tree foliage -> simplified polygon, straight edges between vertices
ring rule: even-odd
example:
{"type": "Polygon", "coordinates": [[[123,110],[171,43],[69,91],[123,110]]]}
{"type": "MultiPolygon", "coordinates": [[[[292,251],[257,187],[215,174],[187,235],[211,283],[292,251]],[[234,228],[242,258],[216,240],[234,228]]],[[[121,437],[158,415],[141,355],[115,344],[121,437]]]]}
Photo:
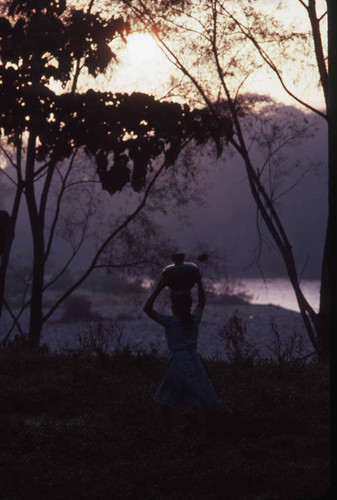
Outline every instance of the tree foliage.
{"type": "Polygon", "coordinates": [[[153,97],[138,93],[131,96],[89,90],[82,95],[73,91],[59,94],[53,90],[52,83],[59,81],[65,87],[73,76],[78,62],[94,76],[105,70],[114,56],[108,44],[118,35],[124,37],[129,32],[129,25],[120,18],[107,20],[81,10],[66,11],[66,2],[39,2],[31,3],[16,1],[11,4],[8,13],[15,18],[12,23],[5,17],[0,18],[0,76],[1,80],[0,101],[1,112],[0,123],[2,134],[14,145],[25,131],[38,139],[36,158],[38,162],[47,161],[51,164],[68,158],[75,148],[84,146],[87,153],[95,156],[102,187],[112,193],[121,189],[130,180],[133,188],[138,191],[144,186],[147,164],[156,157],[164,153],[168,167],[176,161],[182,143],[193,136],[198,144],[205,142],[212,136],[216,141],[221,136],[231,136],[231,121],[224,119],[222,125],[211,123],[208,110],[191,112],[187,106],[166,102],[157,102],[153,97]],[[113,166],[108,170],[108,154],[111,150],[115,154],[113,166]],[[131,175],[127,166],[128,161],[133,161],[133,171],[131,175]]]}

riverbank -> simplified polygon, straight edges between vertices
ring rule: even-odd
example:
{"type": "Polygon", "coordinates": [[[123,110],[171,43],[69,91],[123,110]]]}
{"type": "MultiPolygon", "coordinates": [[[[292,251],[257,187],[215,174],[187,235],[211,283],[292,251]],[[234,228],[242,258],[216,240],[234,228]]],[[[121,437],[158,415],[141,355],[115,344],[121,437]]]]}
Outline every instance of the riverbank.
{"type": "Polygon", "coordinates": [[[226,363],[220,360],[208,362],[214,386],[220,399],[214,432],[204,448],[199,447],[193,414],[187,409],[177,409],[171,435],[164,432],[158,409],[151,400],[165,369],[166,359],[156,355],[126,348],[112,354],[88,355],[78,350],[64,354],[31,353],[24,350],[0,352],[0,397],[2,410],[0,417],[0,489],[2,498],[20,500],[36,499],[51,500],[117,500],[121,499],[148,500],[248,499],[261,500],[312,499],[321,498],[329,488],[329,373],[327,367],[297,362],[276,364],[265,362],[226,363]]]}
{"type": "MultiPolygon", "coordinates": [[[[162,356],[168,352],[163,328],[151,320],[143,313],[142,308],[147,296],[146,292],[123,295],[93,294],[81,295],[77,304],[71,302],[68,308],[61,308],[53,317],[51,322],[46,325],[42,338],[42,342],[47,344],[49,348],[56,351],[74,345],[76,336],[85,334],[90,329],[89,318],[94,322],[100,318],[107,329],[111,323],[118,327],[119,341],[122,346],[129,344],[137,346],[141,349],[150,350],[154,346],[162,356]],[[65,315],[67,309],[69,314],[65,315]]],[[[297,337],[302,339],[302,347],[298,357],[306,356],[314,351],[309,340],[299,313],[294,311],[270,304],[261,305],[248,302],[239,296],[231,295],[217,295],[209,294],[200,329],[198,348],[203,357],[210,359],[218,358],[226,360],[227,354],[223,340],[219,335],[219,331],[234,315],[238,315],[242,325],[246,331],[245,335],[246,339],[261,357],[274,357],[271,348],[276,340],[272,324],[277,325],[282,349],[286,348],[289,337],[296,332],[297,337]]],[[[164,296],[158,300],[157,308],[160,312],[171,314],[168,296],[164,296]]]]}
{"type": "MultiPolygon", "coordinates": [[[[218,358],[226,360],[227,356],[223,341],[219,336],[219,331],[236,313],[239,317],[246,330],[246,339],[262,357],[274,357],[271,348],[276,341],[274,325],[278,329],[280,344],[284,350],[293,334],[302,339],[302,345],[297,357],[306,357],[314,351],[298,311],[272,303],[256,303],[263,300],[289,297],[289,287],[284,279],[278,279],[269,290],[269,295],[265,293],[265,285],[261,284],[261,280],[250,280],[236,285],[233,289],[237,293],[207,293],[207,302],[200,329],[198,350],[203,356],[210,359],[218,358]]],[[[112,293],[101,293],[84,289],[71,296],[54,314],[44,326],[41,342],[47,344],[52,351],[59,351],[76,343],[76,336],[85,334],[93,322],[101,320],[107,329],[111,323],[116,324],[121,335],[118,341],[124,346],[131,344],[150,351],[153,346],[163,355],[167,353],[166,341],[162,327],[152,321],[144,314],[142,309],[149,291],[135,287],[130,287],[125,290],[112,293]]],[[[8,312],[4,310],[0,323],[0,341],[10,329],[13,321],[8,312]]],[[[168,293],[163,293],[156,303],[157,309],[165,314],[171,314],[169,297],[168,293]]],[[[44,314],[59,296],[55,291],[46,293],[44,314]]],[[[20,317],[21,328],[25,333],[28,328],[28,309],[20,317]]],[[[306,283],[307,289],[312,291],[312,295],[317,292],[317,282],[306,283]]],[[[13,305],[13,313],[16,314],[20,311],[13,305]]],[[[294,308],[294,303],[288,301],[290,307],[294,308]]],[[[196,298],[194,289],[194,304],[196,298]]],[[[15,330],[10,337],[14,337],[15,330]]]]}

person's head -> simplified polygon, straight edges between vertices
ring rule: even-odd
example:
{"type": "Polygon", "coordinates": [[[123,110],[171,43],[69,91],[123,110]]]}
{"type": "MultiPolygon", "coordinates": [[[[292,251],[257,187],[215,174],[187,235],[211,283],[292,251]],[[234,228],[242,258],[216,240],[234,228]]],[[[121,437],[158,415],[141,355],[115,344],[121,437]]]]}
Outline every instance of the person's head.
{"type": "Polygon", "coordinates": [[[172,255],[172,259],[175,264],[180,264],[184,263],[185,255],[185,254],[181,252],[178,252],[172,255]]]}
{"type": "Polygon", "coordinates": [[[192,297],[190,291],[184,291],[182,292],[171,292],[171,297],[172,311],[175,316],[179,317],[186,326],[191,323],[191,315],[192,297]]]}

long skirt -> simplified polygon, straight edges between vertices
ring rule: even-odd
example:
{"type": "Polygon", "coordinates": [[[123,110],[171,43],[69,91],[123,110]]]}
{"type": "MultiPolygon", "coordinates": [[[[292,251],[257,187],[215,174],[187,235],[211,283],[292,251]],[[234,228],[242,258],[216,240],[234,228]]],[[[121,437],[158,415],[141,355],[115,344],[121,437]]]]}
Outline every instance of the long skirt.
{"type": "Polygon", "coordinates": [[[209,377],[209,373],[207,368],[199,353],[194,350],[187,349],[174,352],[170,354],[164,376],[160,385],[154,396],[154,401],[162,405],[169,406],[183,405],[196,406],[212,406],[217,405],[219,401],[209,377]]]}

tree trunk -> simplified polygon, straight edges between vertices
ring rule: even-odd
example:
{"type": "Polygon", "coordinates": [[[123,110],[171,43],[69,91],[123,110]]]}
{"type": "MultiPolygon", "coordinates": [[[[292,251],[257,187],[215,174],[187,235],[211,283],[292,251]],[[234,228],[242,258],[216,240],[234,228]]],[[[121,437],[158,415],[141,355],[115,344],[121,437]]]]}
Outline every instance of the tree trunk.
{"type": "Polygon", "coordinates": [[[314,348],[320,362],[326,363],[328,359],[326,340],[326,324],[322,322],[322,317],[314,311],[306,299],[301,289],[296,266],[291,246],[289,242],[281,221],[271,199],[265,191],[251,163],[247,152],[244,147],[244,142],[242,138],[243,147],[241,154],[245,162],[247,174],[251,191],[259,212],[271,235],[279,250],[286,268],[289,280],[294,290],[302,319],[310,340],[314,348]]]}
{"type": "Polygon", "coordinates": [[[329,256],[330,251],[329,246],[330,223],[328,222],[323,257],[321,277],[320,300],[318,319],[319,326],[318,329],[318,334],[319,342],[325,357],[325,361],[328,362],[330,354],[330,310],[331,306],[330,301],[330,289],[329,256]]]}
{"type": "Polygon", "coordinates": [[[22,189],[18,187],[15,198],[12,212],[10,220],[10,228],[8,237],[6,241],[2,256],[0,255],[1,260],[0,267],[0,318],[2,313],[2,309],[5,301],[5,292],[6,278],[9,261],[10,254],[15,234],[14,235],[15,225],[16,221],[22,193],[22,189]]]}
{"type": "Polygon", "coordinates": [[[12,247],[13,242],[15,237],[15,229],[19,210],[22,196],[23,188],[23,183],[21,175],[21,158],[22,142],[22,138],[19,136],[17,139],[16,144],[17,164],[16,162],[17,176],[17,184],[16,191],[11,213],[10,220],[10,228],[9,233],[2,256],[0,266],[0,318],[2,313],[2,309],[5,301],[5,292],[6,278],[10,255],[12,247]]]}
{"type": "Polygon", "coordinates": [[[330,335],[331,333],[330,324],[333,323],[332,308],[336,301],[336,288],[332,276],[336,276],[336,258],[329,257],[337,255],[337,235],[336,224],[332,202],[333,196],[336,192],[337,188],[337,95],[336,87],[337,83],[337,44],[335,30],[337,23],[337,4],[335,0],[327,0],[328,16],[328,58],[329,64],[328,87],[328,98],[327,102],[329,154],[328,166],[329,174],[329,213],[326,244],[322,269],[322,283],[321,294],[320,313],[322,320],[322,342],[326,345],[327,353],[330,357],[330,335]]]}
{"type": "MultiPolygon", "coordinates": [[[[328,270],[327,267],[327,258],[328,252],[326,247],[324,252],[325,264],[323,265],[324,281],[321,296],[323,300],[323,307],[319,314],[316,313],[305,298],[301,289],[292,249],[286,233],[272,200],[262,185],[259,177],[252,166],[241,128],[237,113],[226,84],[218,57],[216,42],[216,24],[214,24],[214,32],[213,51],[215,58],[221,83],[226,94],[239,141],[239,146],[234,138],[231,141],[243,159],[245,163],[247,175],[251,191],[259,212],[263,219],[280,252],[287,271],[288,276],[294,290],[300,311],[301,316],[311,342],[315,350],[319,361],[325,363],[328,361],[328,350],[329,352],[326,306],[326,292],[328,285],[326,283],[328,270]]],[[[321,54],[318,54],[318,61],[321,54]]],[[[319,46],[320,42],[315,44],[319,46]]]]}
{"type": "Polygon", "coordinates": [[[41,231],[35,227],[36,236],[34,239],[33,271],[32,280],[32,291],[30,309],[30,320],[28,336],[29,342],[32,347],[38,347],[40,342],[41,333],[43,325],[43,316],[42,312],[43,302],[44,267],[44,247],[43,232],[41,237],[41,231]]]}
{"type": "Polygon", "coordinates": [[[30,321],[28,335],[29,344],[33,347],[38,347],[40,340],[43,323],[42,307],[43,303],[44,265],[44,240],[43,223],[39,215],[36,199],[34,185],[35,146],[36,142],[36,135],[31,133],[28,141],[26,171],[26,184],[25,193],[33,240],[33,262],[32,285],[30,309],[30,321]]]}

